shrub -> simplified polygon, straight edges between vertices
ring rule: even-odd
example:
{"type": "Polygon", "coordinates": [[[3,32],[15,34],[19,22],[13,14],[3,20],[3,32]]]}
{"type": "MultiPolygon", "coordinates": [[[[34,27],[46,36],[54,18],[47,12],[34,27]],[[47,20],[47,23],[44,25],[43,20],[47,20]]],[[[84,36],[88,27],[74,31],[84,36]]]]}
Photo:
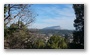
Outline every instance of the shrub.
{"type": "Polygon", "coordinates": [[[60,49],[67,48],[67,43],[65,42],[65,38],[58,36],[53,36],[48,40],[47,44],[48,48],[56,49],[60,49]]]}

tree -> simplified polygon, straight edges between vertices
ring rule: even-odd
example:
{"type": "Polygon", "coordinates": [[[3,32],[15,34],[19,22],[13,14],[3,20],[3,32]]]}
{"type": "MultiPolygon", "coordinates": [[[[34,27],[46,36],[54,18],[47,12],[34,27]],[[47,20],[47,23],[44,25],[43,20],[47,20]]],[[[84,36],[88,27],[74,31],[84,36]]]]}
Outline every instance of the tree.
{"type": "Polygon", "coordinates": [[[5,45],[4,43],[5,48],[32,48],[32,44],[31,46],[32,42],[31,44],[31,38],[30,41],[28,41],[31,36],[29,32],[27,32],[27,26],[31,24],[33,22],[34,22],[36,15],[31,9],[30,7],[32,6],[29,4],[5,4],[4,7],[4,25],[5,29],[4,27],[4,32],[5,34],[4,35],[5,39],[4,37],[5,45]]]}
{"type": "Polygon", "coordinates": [[[74,26],[76,29],[74,33],[73,34],[74,38],[74,42],[79,44],[84,45],[84,4],[73,4],[74,12],[75,10],[76,19],[74,21],[74,26]]]}
{"type": "Polygon", "coordinates": [[[45,43],[42,39],[38,39],[34,41],[33,46],[34,50],[35,48],[38,49],[44,49],[45,45],[45,43]]]}
{"type": "Polygon", "coordinates": [[[50,37],[50,38],[47,43],[47,48],[56,49],[62,49],[67,48],[67,43],[65,42],[65,38],[58,36],[54,36],[50,37]]]}
{"type": "Polygon", "coordinates": [[[9,24],[18,22],[18,27],[18,28],[22,27],[20,26],[21,24],[19,22],[20,20],[22,22],[27,26],[32,23],[35,19],[36,15],[34,12],[33,13],[30,7],[32,6],[29,4],[5,4],[4,7],[4,19],[5,25],[8,25],[9,24]]]}

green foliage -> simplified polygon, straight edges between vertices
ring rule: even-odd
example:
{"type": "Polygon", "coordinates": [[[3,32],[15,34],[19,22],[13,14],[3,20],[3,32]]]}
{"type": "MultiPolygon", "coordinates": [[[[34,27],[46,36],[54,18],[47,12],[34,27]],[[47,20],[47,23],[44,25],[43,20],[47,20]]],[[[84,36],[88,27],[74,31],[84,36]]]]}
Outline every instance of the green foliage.
{"type": "Polygon", "coordinates": [[[23,29],[27,29],[26,25],[23,25],[25,24],[21,21],[19,21],[17,22],[18,28],[25,30],[23,29]]]}
{"type": "Polygon", "coordinates": [[[6,27],[8,26],[4,25],[4,30],[5,36],[6,38],[7,34],[9,35],[15,32],[16,32],[21,29],[24,31],[28,30],[27,29],[25,25],[21,22],[19,23],[22,25],[19,25],[23,27],[19,28],[19,26],[16,22],[16,24],[14,23],[9,26],[11,27],[6,27]]]}
{"type": "Polygon", "coordinates": [[[33,48],[39,49],[43,49],[45,46],[45,42],[41,39],[37,39],[39,40],[35,40],[33,44],[33,48]]]}
{"type": "Polygon", "coordinates": [[[17,27],[19,27],[18,24],[14,24],[14,23],[10,25],[10,27],[5,26],[4,29],[4,35],[6,43],[5,45],[5,47],[8,41],[8,47],[11,48],[24,48],[24,45],[23,45],[25,41],[23,41],[24,39],[28,37],[29,33],[27,32],[24,24],[22,22],[22,26],[23,25],[21,29],[19,28],[17,27]],[[24,27],[24,28],[23,29],[23,27],[24,27]]]}
{"type": "Polygon", "coordinates": [[[52,36],[48,41],[47,46],[50,48],[57,49],[59,49],[62,48],[60,49],[67,48],[67,43],[66,43],[64,38],[59,36],[52,36]]]}
{"type": "Polygon", "coordinates": [[[66,49],[67,48],[67,44],[65,40],[65,38],[55,35],[51,37],[50,38],[47,43],[45,40],[46,39],[38,38],[34,37],[34,35],[31,35],[29,31],[28,33],[26,26],[22,23],[24,22],[20,22],[19,20],[19,22],[15,24],[16,23],[11,24],[10,27],[5,26],[4,30],[5,34],[5,45],[4,45],[6,49],[6,45],[8,48],[14,49],[18,48],[16,49],[24,49],[22,48],[29,49],[45,49],[43,48],[49,49],[47,48],[52,49],[66,49]]]}
{"type": "MultiPolygon", "coordinates": [[[[9,46],[7,47],[12,48],[25,48],[24,43],[26,43],[24,42],[28,40],[25,40],[25,39],[29,37],[28,35],[30,34],[23,30],[19,30],[17,31],[16,31],[8,35],[7,38],[5,36],[5,40],[9,41],[8,44],[9,42],[9,46]]],[[[26,47],[27,47],[27,46],[26,45],[26,47]]]]}
{"type": "Polygon", "coordinates": [[[8,27],[4,27],[4,37],[6,37],[10,34],[9,33],[8,27]]]}
{"type": "Polygon", "coordinates": [[[75,44],[76,43],[80,43],[80,44],[84,45],[84,4],[73,4],[74,12],[75,10],[76,19],[74,21],[74,26],[76,29],[77,30],[73,33],[74,39],[75,44]]]}

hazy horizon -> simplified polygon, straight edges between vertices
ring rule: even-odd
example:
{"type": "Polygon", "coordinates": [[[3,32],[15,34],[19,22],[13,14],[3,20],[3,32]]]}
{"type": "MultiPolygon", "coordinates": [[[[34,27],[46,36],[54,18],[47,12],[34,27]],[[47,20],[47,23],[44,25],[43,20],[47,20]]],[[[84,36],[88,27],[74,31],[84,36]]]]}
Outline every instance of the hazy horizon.
{"type": "Polygon", "coordinates": [[[34,23],[28,28],[33,28],[42,29],[46,27],[55,26],[59,26],[63,29],[67,29],[72,30],[74,29],[74,25],[73,27],[75,16],[74,11],[72,7],[72,4],[33,4],[31,7],[32,10],[37,14],[38,14],[38,15],[35,20],[34,23]]]}
{"type": "MultiPolygon", "coordinates": [[[[41,28],[30,27],[27,29],[42,29],[50,27],[55,27],[53,26],[49,26],[41,28]]],[[[75,30],[75,28],[73,29],[63,29],[61,26],[60,30],[75,30]]]]}

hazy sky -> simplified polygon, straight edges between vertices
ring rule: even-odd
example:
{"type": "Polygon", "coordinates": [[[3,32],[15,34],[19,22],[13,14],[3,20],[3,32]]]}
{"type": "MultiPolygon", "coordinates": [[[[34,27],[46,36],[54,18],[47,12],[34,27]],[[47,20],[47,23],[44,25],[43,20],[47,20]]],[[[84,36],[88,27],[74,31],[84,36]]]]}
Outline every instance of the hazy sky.
{"type": "Polygon", "coordinates": [[[55,26],[59,26],[63,29],[74,29],[73,24],[75,22],[73,22],[75,18],[74,10],[73,9],[71,4],[35,4],[31,6],[32,10],[35,10],[33,11],[39,15],[37,16],[35,22],[32,24],[30,28],[37,28],[41,29],[46,27],[55,26]]]}

